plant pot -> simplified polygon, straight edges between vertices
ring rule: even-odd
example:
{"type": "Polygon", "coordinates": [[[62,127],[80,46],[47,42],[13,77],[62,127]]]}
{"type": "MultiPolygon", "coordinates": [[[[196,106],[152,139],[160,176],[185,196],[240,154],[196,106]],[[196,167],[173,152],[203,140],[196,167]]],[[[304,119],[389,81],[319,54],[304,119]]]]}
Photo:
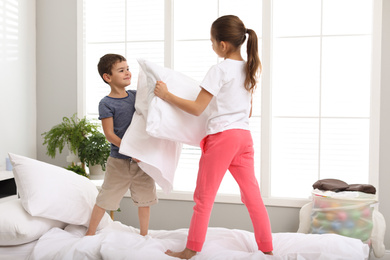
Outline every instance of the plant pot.
{"type": "Polygon", "coordinates": [[[105,171],[103,171],[101,165],[98,164],[96,165],[89,166],[89,178],[93,180],[100,179],[104,179],[104,177],[105,171]]]}
{"type": "Polygon", "coordinates": [[[78,156],[69,150],[68,151],[68,157],[67,155],[66,159],[68,163],[72,163],[76,164],[80,162],[80,160],[78,156]]]}

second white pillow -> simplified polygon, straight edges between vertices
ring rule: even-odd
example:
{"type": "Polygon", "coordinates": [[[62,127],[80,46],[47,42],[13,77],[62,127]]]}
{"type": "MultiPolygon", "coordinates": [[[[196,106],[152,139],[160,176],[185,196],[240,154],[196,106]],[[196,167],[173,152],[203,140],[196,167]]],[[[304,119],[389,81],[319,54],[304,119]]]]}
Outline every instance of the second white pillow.
{"type": "MultiPolygon", "coordinates": [[[[98,191],[95,185],[87,178],[66,169],[27,157],[9,153],[9,157],[12,163],[15,180],[23,208],[32,216],[37,216],[60,221],[71,224],[88,226],[93,207],[95,203],[98,191]]],[[[106,212],[98,228],[102,228],[112,221],[106,212]]]]}
{"type": "Polygon", "coordinates": [[[140,59],[138,61],[140,67],[146,75],[146,81],[144,81],[149,91],[148,99],[149,105],[147,115],[147,125],[146,130],[148,134],[157,138],[165,139],[199,147],[201,140],[206,136],[207,109],[199,116],[191,115],[159,98],[155,96],[150,99],[150,93],[153,93],[157,79],[166,83],[169,91],[173,94],[185,99],[195,100],[201,90],[199,82],[179,72],[166,68],[160,66],[154,63],[140,59]]]}
{"type": "Polygon", "coordinates": [[[36,240],[49,230],[54,227],[64,228],[67,225],[64,223],[59,221],[38,217],[34,217],[25,211],[19,199],[16,199],[0,203],[0,246],[18,245],[30,242],[36,240]]]}

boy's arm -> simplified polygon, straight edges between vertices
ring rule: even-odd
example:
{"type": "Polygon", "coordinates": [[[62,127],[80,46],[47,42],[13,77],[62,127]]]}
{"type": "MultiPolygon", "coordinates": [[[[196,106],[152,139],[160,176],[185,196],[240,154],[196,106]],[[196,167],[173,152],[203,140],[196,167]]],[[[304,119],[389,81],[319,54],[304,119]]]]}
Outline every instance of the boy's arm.
{"type": "MultiPolygon", "coordinates": [[[[105,118],[101,120],[102,124],[102,127],[107,140],[111,143],[118,147],[120,147],[121,142],[121,138],[118,137],[114,132],[113,122],[113,118],[111,117],[107,118],[105,118]]],[[[138,163],[141,161],[135,158],[131,158],[138,163]]]]}
{"type": "Polygon", "coordinates": [[[113,117],[108,117],[110,118],[104,118],[100,121],[102,122],[102,127],[107,140],[111,143],[118,147],[120,147],[121,142],[121,138],[118,137],[114,132],[113,117]]]}

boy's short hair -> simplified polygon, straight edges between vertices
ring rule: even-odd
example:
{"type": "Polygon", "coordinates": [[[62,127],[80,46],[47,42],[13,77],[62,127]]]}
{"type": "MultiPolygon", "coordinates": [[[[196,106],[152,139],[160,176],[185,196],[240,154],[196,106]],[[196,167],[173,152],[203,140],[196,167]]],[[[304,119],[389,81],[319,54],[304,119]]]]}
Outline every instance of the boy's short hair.
{"type": "Polygon", "coordinates": [[[118,62],[126,61],[126,58],[121,55],[117,54],[107,54],[101,57],[97,66],[98,67],[98,71],[100,75],[104,82],[108,84],[104,79],[103,76],[103,74],[108,73],[106,74],[112,75],[112,69],[115,63],[116,64],[118,62]]]}

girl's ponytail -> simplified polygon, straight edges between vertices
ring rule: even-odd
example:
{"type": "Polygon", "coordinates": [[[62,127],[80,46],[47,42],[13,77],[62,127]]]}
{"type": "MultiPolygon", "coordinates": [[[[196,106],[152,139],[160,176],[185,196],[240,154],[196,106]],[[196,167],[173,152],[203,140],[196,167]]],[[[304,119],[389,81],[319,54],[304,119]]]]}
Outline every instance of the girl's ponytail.
{"type": "Polygon", "coordinates": [[[258,39],[256,34],[254,30],[250,29],[246,29],[244,24],[237,16],[231,15],[226,15],[220,17],[214,21],[211,27],[211,34],[217,42],[224,41],[230,42],[235,48],[240,48],[246,39],[246,34],[248,34],[247,49],[246,77],[244,85],[249,92],[253,93],[256,87],[257,82],[257,78],[261,71],[261,63],[259,58],[258,49],[258,39]]]}
{"type": "Polygon", "coordinates": [[[245,88],[252,93],[253,93],[256,88],[257,80],[262,68],[258,52],[258,39],[256,34],[254,30],[250,29],[246,29],[246,33],[248,33],[247,48],[247,56],[246,71],[245,88]]]}

